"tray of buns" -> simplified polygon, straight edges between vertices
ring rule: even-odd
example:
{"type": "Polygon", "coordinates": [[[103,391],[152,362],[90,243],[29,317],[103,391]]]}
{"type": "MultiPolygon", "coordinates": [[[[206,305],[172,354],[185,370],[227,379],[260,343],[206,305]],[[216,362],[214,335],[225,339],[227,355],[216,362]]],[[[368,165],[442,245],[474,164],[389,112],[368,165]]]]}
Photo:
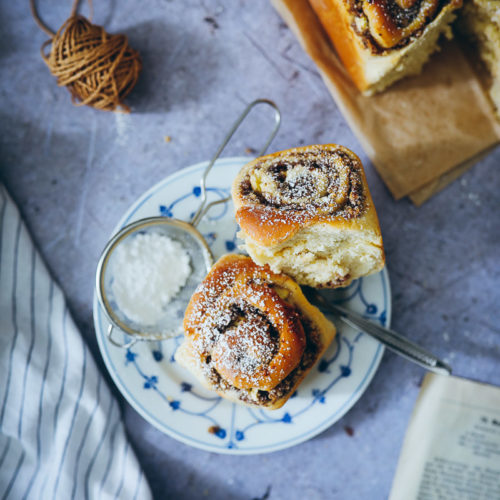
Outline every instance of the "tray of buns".
{"type": "Polygon", "coordinates": [[[311,69],[317,69],[342,114],[395,199],[407,196],[416,204],[420,205],[463,173],[499,143],[500,135],[498,108],[500,104],[498,74],[500,56],[499,23],[495,2],[484,0],[471,0],[463,3],[459,0],[434,1],[396,0],[392,2],[381,0],[272,0],[273,4],[314,64],[311,69]]]}

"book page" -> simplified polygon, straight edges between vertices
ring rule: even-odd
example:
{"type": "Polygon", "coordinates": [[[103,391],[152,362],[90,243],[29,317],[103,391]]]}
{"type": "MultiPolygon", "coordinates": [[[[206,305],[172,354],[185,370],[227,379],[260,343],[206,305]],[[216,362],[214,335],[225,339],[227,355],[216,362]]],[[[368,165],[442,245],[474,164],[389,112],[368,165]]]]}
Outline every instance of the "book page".
{"type": "Polygon", "coordinates": [[[407,430],[389,500],[423,500],[500,499],[500,388],[474,382],[456,377],[428,374],[425,378],[407,430]]]}

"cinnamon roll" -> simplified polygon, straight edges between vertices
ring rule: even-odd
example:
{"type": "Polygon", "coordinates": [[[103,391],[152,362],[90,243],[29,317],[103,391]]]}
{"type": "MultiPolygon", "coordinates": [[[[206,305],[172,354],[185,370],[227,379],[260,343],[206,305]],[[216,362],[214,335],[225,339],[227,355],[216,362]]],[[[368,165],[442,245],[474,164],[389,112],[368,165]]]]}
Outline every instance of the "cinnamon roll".
{"type": "Polygon", "coordinates": [[[330,287],[347,286],[354,279],[382,270],[385,260],[379,223],[360,160],[354,153],[342,146],[331,144],[295,148],[258,158],[244,166],[233,183],[232,195],[236,211],[236,218],[241,228],[239,235],[244,241],[244,247],[255,262],[261,265],[268,264],[274,272],[282,272],[294,278],[298,283],[315,287],[330,287]]]}
{"type": "Polygon", "coordinates": [[[315,11],[334,45],[338,54],[359,90],[368,95],[378,92],[405,76],[419,73],[423,65],[437,48],[438,39],[442,33],[450,39],[452,35],[450,25],[455,17],[455,12],[462,4],[462,0],[310,0],[311,5],[315,11]]]}
{"type": "Polygon", "coordinates": [[[288,276],[274,273],[267,267],[258,266],[248,257],[233,254],[222,257],[214,266],[191,298],[184,317],[185,340],[176,352],[175,359],[194,374],[204,386],[215,391],[223,397],[243,404],[274,409],[280,408],[289,398],[334,338],[335,328],[316,307],[312,306],[304,296],[299,286],[288,276]]]}

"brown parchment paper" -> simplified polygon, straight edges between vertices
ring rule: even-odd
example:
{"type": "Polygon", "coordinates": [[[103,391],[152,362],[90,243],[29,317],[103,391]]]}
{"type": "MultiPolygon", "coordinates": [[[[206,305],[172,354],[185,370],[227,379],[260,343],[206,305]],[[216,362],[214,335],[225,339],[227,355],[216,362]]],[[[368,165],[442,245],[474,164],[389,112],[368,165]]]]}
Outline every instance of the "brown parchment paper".
{"type": "Polygon", "coordinates": [[[420,204],[440,190],[470,167],[481,152],[490,149],[500,141],[500,128],[495,118],[492,108],[477,78],[456,42],[452,41],[442,44],[442,50],[432,56],[420,75],[404,79],[381,94],[369,97],[361,95],[340,62],[320,22],[307,0],[271,0],[273,5],[297,37],[304,49],[314,61],[329,90],[362,146],[391,192],[396,199],[409,195],[415,204],[420,204]]]}

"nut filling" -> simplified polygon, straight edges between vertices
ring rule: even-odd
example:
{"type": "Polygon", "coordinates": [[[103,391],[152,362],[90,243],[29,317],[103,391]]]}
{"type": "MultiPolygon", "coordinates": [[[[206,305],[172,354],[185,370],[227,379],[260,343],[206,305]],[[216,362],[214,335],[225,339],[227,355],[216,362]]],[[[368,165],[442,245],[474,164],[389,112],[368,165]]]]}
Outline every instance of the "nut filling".
{"type": "Polygon", "coordinates": [[[311,324],[303,320],[302,322],[306,336],[306,346],[299,364],[286,378],[275,387],[269,391],[259,390],[255,391],[240,389],[233,386],[219,374],[214,367],[210,356],[206,357],[205,374],[216,390],[223,391],[237,392],[237,398],[248,404],[259,406],[268,404],[270,405],[287,394],[301,376],[303,372],[308,370],[317,360],[318,354],[321,350],[322,346],[319,335],[311,324]]]}
{"type": "Polygon", "coordinates": [[[449,0],[348,0],[349,11],[355,16],[352,26],[353,30],[361,37],[365,46],[374,54],[382,55],[394,49],[400,49],[407,45],[417,38],[421,36],[426,26],[435,19],[444,6],[449,3],[449,0]]]}
{"type": "Polygon", "coordinates": [[[348,219],[358,217],[364,212],[365,204],[359,162],[342,151],[327,153],[296,153],[285,160],[279,156],[256,165],[239,186],[242,197],[257,204],[276,208],[287,212],[304,213],[309,212],[322,215],[338,215],[348,219]]]}

